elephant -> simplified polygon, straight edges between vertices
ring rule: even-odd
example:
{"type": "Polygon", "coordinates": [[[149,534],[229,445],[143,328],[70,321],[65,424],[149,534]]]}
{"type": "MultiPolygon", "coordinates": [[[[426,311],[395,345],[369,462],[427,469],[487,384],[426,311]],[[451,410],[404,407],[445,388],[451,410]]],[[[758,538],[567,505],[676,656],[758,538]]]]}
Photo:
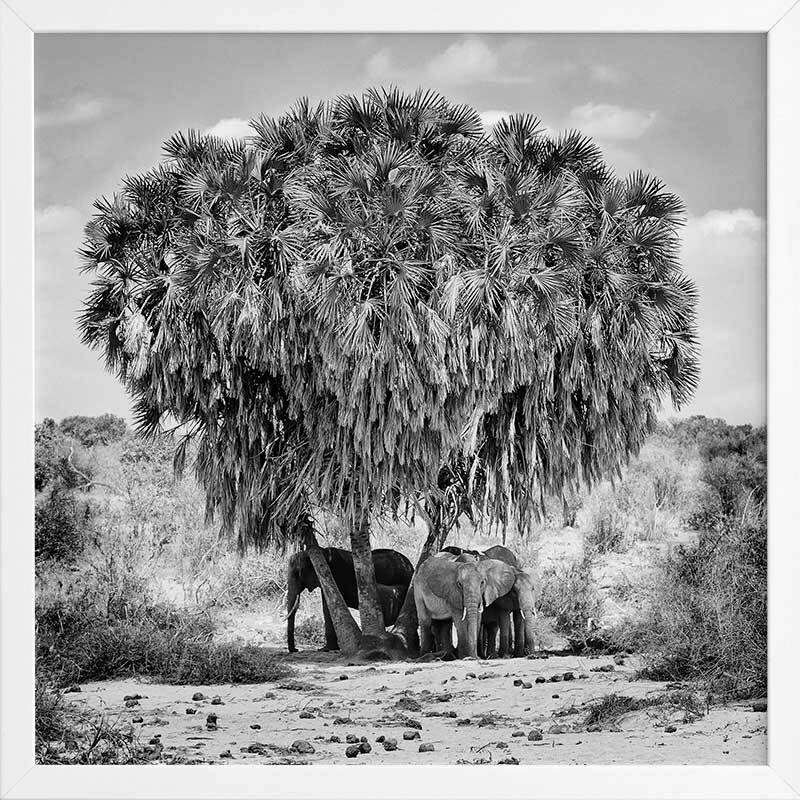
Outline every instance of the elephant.
{"type": "Polygon", "coordinates": [[[534,620],[536,616],[536,588],[534,580],[529,573],[519,567],[518,559],[508,548],[498,545],[485,550],[484,556],[504,562],[514,569],[515,577],[513,588],[504,596],[499,598],[484,611],[480,642],[483,657],[490,658],[495,655],[495,647],[498,631],[500,635],[499,650],[499,657],[508,657],[511,653],[511,621],[513,616],[513,653],[517,658],[535,650],[536,636],[536,628],[534,620]]]}
{"type": "MultiPolygon", "coordinates": [[[[405,598],[413,573],[413,566],[407,557],[393,549],[374,549],[372,553],[378,587],[378,595],[386,626],[394,623],[405,598]]],[[[287,569],[287,643],[289,652],[296,652],[294,632],[296,613],[303,590],[313,591],[320,585],[307,551],[301,551],[291,556],[287,569]]],[[[330,568],[334,581],[338,587],[347,606],[355,609],[359,607],[357,584],[351,551],[327,546],[321,550],[330,568]]],[[[325,631],[325,650],[338,650],[338,642],[327,603],[323,593],[322,602],[325,631]]]]}
{"type": "MultiPolygon", "coordinates": [[[[477,658],[477,643],[482,610],[510,591],[516,577],[513,567],[494,559],[480,559],[468,554],[458,556],[448,553],[439,553],[420,564],[415,574],[413,584],[414,597],[420,628],[420,654],[425,655],[433,650],[433,628],[438,629],[437,639],[441,639],[451,623],[455,624],[458,638],[458,656],[477,658]]],[[[452,652],[452,640],[444,642],[445,649],[452,652]]]]}

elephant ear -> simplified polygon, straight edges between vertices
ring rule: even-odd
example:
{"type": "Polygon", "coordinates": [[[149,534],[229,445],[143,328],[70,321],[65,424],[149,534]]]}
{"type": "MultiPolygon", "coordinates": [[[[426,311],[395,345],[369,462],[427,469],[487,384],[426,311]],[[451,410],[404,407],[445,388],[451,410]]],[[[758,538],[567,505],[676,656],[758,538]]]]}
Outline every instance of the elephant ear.
{"type": "Polygon", "coordinates": [[[484,602],[486,606],[508,593],[513,587],[516,577],[514,568],[503,562],[493,559],[478,562],[478,568],[484,575],[486,583],[484,591],[484,602]]]}

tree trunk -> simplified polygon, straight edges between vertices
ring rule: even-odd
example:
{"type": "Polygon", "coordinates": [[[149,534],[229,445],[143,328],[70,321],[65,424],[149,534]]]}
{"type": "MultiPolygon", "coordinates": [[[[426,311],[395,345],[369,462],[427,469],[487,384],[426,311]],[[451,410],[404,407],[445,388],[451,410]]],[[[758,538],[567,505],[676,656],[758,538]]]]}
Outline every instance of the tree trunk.
{"type": "MultiPolygon", "coordinates": [[[[418,622],[415,604],[412,579],[401,610],[396,622],[391,632],[400,638],[408,650],[419,650],[418,622]]],[[[448,531],[440,528],[429,518],[429,531],[419,556],[414,573],[431,554],[439,551],[444,544],[448,531]]]]}
{"type": "Polygon", "coordinates": [[[382,612],[378,597],[374,565],[370,540],[370,523],[368,513],[363,513],[358,527],[352,530],[350,535],[351,547],[358,591],[359,608],[362,634],[382,638],[386,635],[382,612]]]}
{"type": "Polygon", "coordinates": [[[336,633],[340,650],[347,655],[356,652],[360,644],[361,634],[357,625],[343,599],[340,591],[334,580],[328,564],[317,541],[311,521],[307,520],[303,524],[302,537],[319,582],[321,590],[325,599],[336,633]]]}

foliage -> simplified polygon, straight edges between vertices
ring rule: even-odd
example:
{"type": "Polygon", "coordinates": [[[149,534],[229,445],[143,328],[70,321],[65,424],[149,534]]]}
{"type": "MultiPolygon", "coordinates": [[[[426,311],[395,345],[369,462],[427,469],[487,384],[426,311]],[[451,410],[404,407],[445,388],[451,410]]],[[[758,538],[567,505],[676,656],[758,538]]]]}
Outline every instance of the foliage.
{"type": "Polygon", "coordinates": [[[58,561],[72,561],[84,548],[86,541],[86,528],[90,514],[89,505],[58,484],[36,497],[35,514],[35,555],[37,562],[43,559],[50,559],[58,561]]]}
{"type": "Polygon", "coordinates": [[[598,621],[603,606],[592,577],[592,560],[586,556],[584,559],[556,565],[543,571],[541,575],[541,592],[538,604],[539,614],[553,618],[555,629],[565,635],[573,645],[584,645],[591,634],[591,620],[598,621]]]}
{"type": "Polygon", "coordinates": [[[119,717],[112,719],[103,714],[94,714],[73,704],[66,703],[62,694],[43,678],[37,677],[35,693],[35,717],[36,763],[69,765],[76,764],[136,764],[145,761],[145,751],[131,725],[120,721],[119,717]]]}
{"type": "Polygon", "coordinates": [[[37,635],[37,669],[51,676],[62,686],[80,681],[139,676],[151,676],[165,683],[186,684],[251,683],[278,680],[291,674],[291,670],[272,653],[260,648],[233,643],[216,644],[211,641],[214,626],[206,615],[183,612],[161,606],[139,608],[122,616],[98,613],[95,609],[56,604],[45,606],[38,604],[36,611],[37,635]]]}
{"type": "Polygon", "coordinates": [[[99,444],[105,445],[110,444],[122,438],[127,433],[127,426],[125,420],[117,416],[107,413],[96,417],[80,416],[72,416],[64,419],[59,423],[59,428],[66,436],[75,440],[85,447],[92,447],[99,444]]]}
{"type": "Polygon", "coordinates": [[[153,433],[166,413],[178,420],[184,435],[174,461],[182,468],[189,440],[198,438],[197,473],[206,490],[209,512],[219,511],[225,528],[238,531],[240,543],[285,542],[309,507],[317,505],[357,522],[395,495],[435,494],[440,473],[463,449],[474,459],[468,475],[481,474],[483,490],[474,500],[491,516],[507,517],[512,507],[523,516],[541,505],[541,495],[606,475],[639,446],[653,425],[661,393],[683,403],[695,385],[694,290],[676,262],[682,204],[655,179],[638,173],[619,181],[604,164],[598,149],[578,133],[549,138],[533,117],[519,115],[502,122],[486,137],[476,112],[434,94],[373,90],[314,107],[304,101],[278,119],[259,118],[251,141],[226,142],[194,133],[177,134],[165,144],[166,163],[144,175],[127,178],[120,195],[98,202],[81,254],[96,279],[80,322],[86,342],[100,350],[135,399],[140,430],[153,433]]]}

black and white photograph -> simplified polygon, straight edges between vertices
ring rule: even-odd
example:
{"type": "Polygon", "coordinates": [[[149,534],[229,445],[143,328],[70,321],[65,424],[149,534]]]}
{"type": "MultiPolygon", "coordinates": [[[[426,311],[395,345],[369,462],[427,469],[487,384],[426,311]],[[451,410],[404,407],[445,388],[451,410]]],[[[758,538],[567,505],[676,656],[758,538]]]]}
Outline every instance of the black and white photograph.
{"type": "Polygon", "coordinates": [[[35,42],[35,757],[37,765],[374,765],[737,765],[767,765],[767,40],[764,33],[124,33],[44,33],[35,42]]]}

